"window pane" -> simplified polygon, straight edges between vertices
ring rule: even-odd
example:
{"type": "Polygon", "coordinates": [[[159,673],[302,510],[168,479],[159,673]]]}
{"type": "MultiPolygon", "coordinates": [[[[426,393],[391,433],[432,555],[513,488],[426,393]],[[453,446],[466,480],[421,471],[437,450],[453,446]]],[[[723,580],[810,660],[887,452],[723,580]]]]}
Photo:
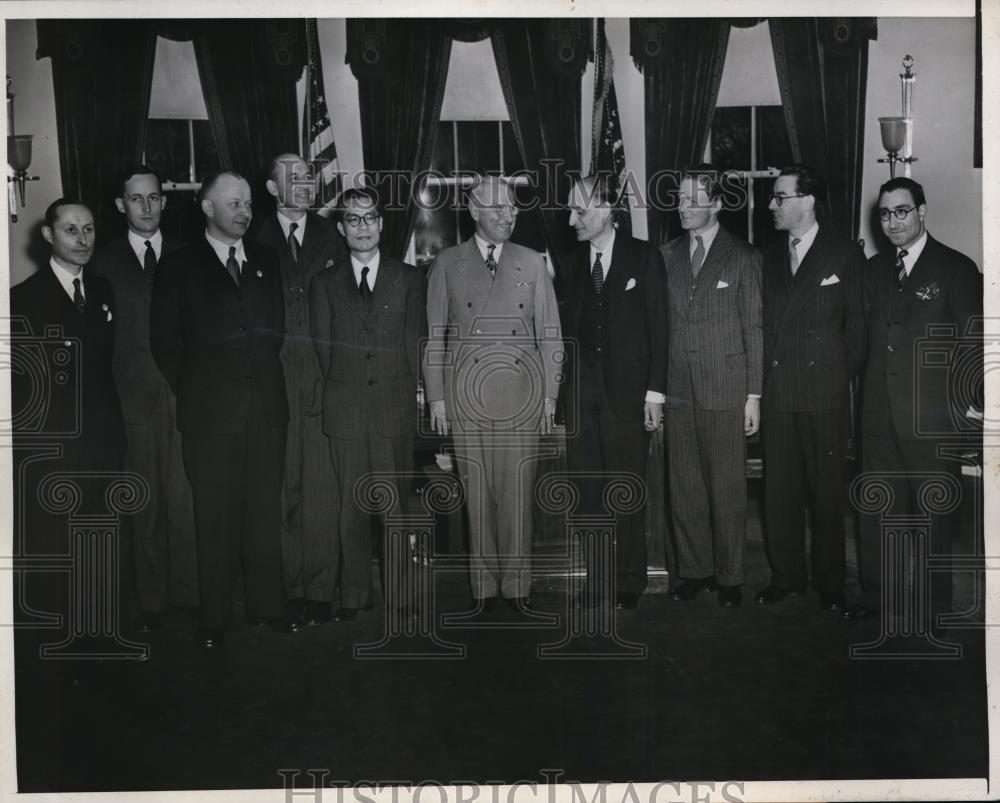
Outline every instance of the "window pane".
{"type": "Polygon", "coordinates": [[[216,146],[208,121],[193,120],[196,179],[200,181],[221,167],[216,146]]]}
{"type": "Polygon", "coordinates": [[[711,131],[711,162],[721,170],[734,169],[744,170],[751,168],[750,137],[750,107],[723,107],[715,110],[711,131]]]}
{"type": "Polygon", "coordinates": [[[187,182],[190,156],[187,120],[169,119],[148,119],[145,147],[146,163],[166,181],[187,182]]]}
{"type": "Polygon", "coordinates": [[[509,175],[517,171],[524,169],[524,163],[517,143],[514,134],[512,125],[509,121],[502,123],[503,137],[503,144],[504,166],[505,173],[509,175]]]}
{"type": "Polygon", "coordinates": [[[431,160],[431,169],[446,175],[451,174],[454,169],[454,140],[453,123],[449,121],[443,121],[438,124],[437,138],[431,160]]]}
{"type": "Polygon", "coordinates": [[[490,172],[497,173],[500,169],[499,131],[495,121],[488,122],[463,122],[458,124],[458,149],[459,169],[465,171],[470,170],[482,173],[490,172]]]}
{"type": "Polygon", "coordinates": [[[423,208],[418,208],[415,224],[415,242],[416,260],[419,267],[427,267],[441,250],[458,243],[456,212],[453,207],[455,203],[455,188],[444,185],[428,184],[425,188],[421,199],[423,208]]]}
{"type": "Polygon", "coordinates": [[[758,107],[758,164],[761,168],[774,167],[780,169],[792,163],[793,159],[786,125],[783,110],[781,106],[758,107]]]}

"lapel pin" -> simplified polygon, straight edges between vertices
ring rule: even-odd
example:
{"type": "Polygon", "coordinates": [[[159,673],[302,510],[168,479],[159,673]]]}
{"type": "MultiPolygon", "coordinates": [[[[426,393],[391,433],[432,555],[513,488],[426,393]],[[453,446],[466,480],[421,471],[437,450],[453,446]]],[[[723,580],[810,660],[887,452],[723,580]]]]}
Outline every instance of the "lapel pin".
{"type": "Polygon", "coordinates": [[[261,270],[257,270],[256,274],[258,278],[263,278],[263,274],[261,270]]]}

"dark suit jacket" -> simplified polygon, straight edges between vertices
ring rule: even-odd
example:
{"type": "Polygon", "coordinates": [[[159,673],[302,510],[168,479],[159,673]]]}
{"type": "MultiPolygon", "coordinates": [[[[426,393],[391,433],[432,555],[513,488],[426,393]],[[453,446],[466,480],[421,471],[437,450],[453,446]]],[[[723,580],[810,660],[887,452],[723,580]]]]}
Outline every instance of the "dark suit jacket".
{"type": "Polygon", "coordinates": [[[27,437],[39,436],[62,443],[66,460],[75,464],[101,464],[122,459],[125,452],[125,436],[121,408],[112,373],[117,309],[111,285],[103,279],[83,273],[83,290],[86,300],[85,316],[81,315],[47,263],[34,274],[10,290],[14,365],[23,369],[11,371],[15,435],[27,437]],[[28,331],[16,332],[18,315],[25,317],[28,331]]]}
{"type": "Polygon", "coordinates": [[[269,425],[284,425],[289,418],[282,366],[279,357],[284,335],[284,307],[277,255],[270,248],[243,239],[246,258],[238,288],[203,234],[193,244],[164,258],[157,271],[153,289],[151,321],[151,345],[154,358],[177,396],[179,429],[223,433],[241,432],[249,420],[255,393],[269,425]]]}
{"type": "Polygon", "coordinates": [[[318,415],[322,410],[323,374],[311,336],[308,293],[312,279],[317,273],[336,264],[347,255],[343,241],[332,222],[312,212],[307,212],[305,230],[297,263],[293,260],[276,214],[270,216],[251,232],[252,238],[270,247],[278,254],[284,295],[286,334],[281,354],[289,402],[292,407],[301,407],[306,413],[318,415]]]}
{"type": "Polygon", "coordinates": [[[923,435],[945,435],[970,428],[965,414],[970,405],[982,411],[982,330],[969,331],[970,320],[983,312],[983,280],[973,260],[928,236],[926,244],[900,293],[895,268],[895,249],[875,255],[868,263],[864,293],[868,327],[868,358],[863,382],[863,432],[885,433],[892,422],[899,437],[913,440],[923,435]]]}
{"type": "MultiPolygon", "coordinates": [[[[104,277],[111,283],[117,303],[116,336],[113,369],[125,419],[129,424],[139,424],[147,420],[150,413],[166,411],[169,406],[170,388],[153,359],[150,344],[150,312],[152,289],[143,272],[143,268],[130,245],[126,235],[113,241],[99,251],[88,268],[93,274],[104,277]]],[[[164,236],[160,258],[161,263],[166,256],[182,247],[179,241],[164,236]]]]}
{"type": "Polygon", "coordinates": [[[697,405],[700,409],[743,411],[748,394],[762,394],[762,315],[761,256],[759,251],[720,227],[696,279],[692,276],[688,232],[662,246],[667,274],[669,360],[667,382],[667,406],[674,407],[697,405]]]}
{"type": "MultiPolygon", "coordinates": [[[[619,231],[615,238],[610,269],[606,278],[603,294],[608,307],[607,346],[603,354],[605,392],[617,416],[624,421],[637,421],[643,419],[646,390],[666,393],[667,353],[667,335],[665,283],[665,269],[660,252],[653,246],[619,231]],[[625,290],[632,280],[635,286],[625,290]]],[[[591,280],[589,244],[584,243],[573,253],[571,266],[561,288],[563,295],[562,326],[568,352],[566,386],[569,399],[579,398],[575,363],[580,359],[578,343],[584,304],[584,289],[591,280]]],[[[571,403],[565,408],[569,414],[578,405],[571,403]]]]}
{"type": "Polygon", "coordinates": [[[426,287],[423,271],[382,254],[369,311],[365,309],[349,257],[342,259],[335,267],[323,270],[314,277],[309,293],[312,336],[325,379],[323,398],[323,429],[328,436],[345,439],[361,438],[370,424],[383,436],[392,437],[414,434],[416,430],[416,392],[420,366],[420,342],[426,333],[425,297],[426,287]]]}
{"type": "Polygon", "coordinates": [[[764,409],[776,412],[809,412],[844,407],[849,403],[849,382],[861,367],[864,351],[864,318],[862,292],[864,257],[858,244],[833,235],[822,224],[794,279],[790,270],[787,235],[779,237],[766,250],[764,256],[764,409]]]}

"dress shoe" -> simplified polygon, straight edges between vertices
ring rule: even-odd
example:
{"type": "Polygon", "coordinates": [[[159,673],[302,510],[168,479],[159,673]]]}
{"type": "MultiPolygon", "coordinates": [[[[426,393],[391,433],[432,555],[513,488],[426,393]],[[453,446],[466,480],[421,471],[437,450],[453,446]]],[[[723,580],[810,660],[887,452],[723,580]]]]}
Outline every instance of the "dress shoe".
{"type": "Polygon", "coordinates": [[[274,619],[248,614],[246,618],[248,626],[255,628],[259,628],[266,627],[277,633],[290,633],[297,632],[299,625],[297,621],[285,616],[274,619]]]}
{"type": "Polygon", "coordinates": [[[704,577],[706,578],[685,579],[674,589],[668,594],[672,599],[680,601],[688,601],[692,600],[703,590],[715,591],[717,587],[713,577],[704,577]]]}
{"type": "Polygon", "coordinates": [[[739,586],[720,585],[718,587],[718,602],[721,607],[732,608],[742,606],[743,597],[739,586]]]}
{"type": "Polygon", "coordinates": [[[330,622],[332,605],[329,601],[322,601],[308,600],[305,605],[302,620],[308,626],[316,626],[330,622]]]}
{"type": "Polygon", "coordinates": [[[843,594],[839,592],[827,592],[819,591],[820,601],[820,609],[833,612],[843,612],[846,606],[843,594]]]}
{"type": "Polygon", "coordinates": [[[844,608],[842,615],[844,619],[852,620],[856,620],[872,618],[876,617],[879,613],[878,609],[861,604],[856,603],[844,608]]]}
{"type": "Polygon", "coordinates": [[[144,612],[139,614],[134,623],[135,630],[141,633],[146,633],[158,631],[162,628],[162,615],[158,612],[144,612]]]}
{"type": "Polygon", "coordinates": [[[639,596],[638,594],[631,592],[618,592],[616,595],[615,609],[620,610],[635,610],[638,604],[639,596]]]}
{"type": "Polygon", "coordinates": [[[207,648],[214,648],[222,645],[224,641],[224,631],[213,628],[205,627],[199,627],[196,633],[196,642],[200,647],[207,648]]]}
{"type": "Polygon", "coordinates": [[[529,597],[506,598],[507,605],[513,612],[526,612],[531,610],[531,601],[529,597]]]}
{"type": "Polygon", "coordinates": [[[341,622],[352,621],[357,618],[358,614],[363,611],[366,612],[372,610],[372,606],[368,605],[360,608],[345,606],[338,609],[333,615],[333,622],[341,622]]]}
{"type": "Polygon", "coordinates": [[[784,588],[773,584],[767,586],[754,597],[754,601],[759,604],[765,605],[774,604],[781,602],[790,596],[797,596],[805,593],[805,588],[784,588]]]}

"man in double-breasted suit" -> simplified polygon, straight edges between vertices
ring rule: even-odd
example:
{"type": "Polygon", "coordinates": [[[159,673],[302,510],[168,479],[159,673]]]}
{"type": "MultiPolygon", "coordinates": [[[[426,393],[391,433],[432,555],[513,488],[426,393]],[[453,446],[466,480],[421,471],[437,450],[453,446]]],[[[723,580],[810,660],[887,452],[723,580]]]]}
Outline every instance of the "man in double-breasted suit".
{"type": "Polygon", "coordinates": [[[811,583],[818,593],[823,610],[842,611],[845,570],[844,514],[846,501],[849,386],[863,359],[864,319],[861,292],[864,258],[857,244],[834,235],[817,216],[817,209],[827,196],[824,182],[810,167],[794,165],[784,169],[774,184],[770,205],[777,231],[786,232],[764,251],[764,380],[762,433],[765,494],[766,543],[772,572],[771,581],[755,598],[759,604],[776,604],[790,595],[804,593],[810,580],[805,553],[805,510],[812,512],[811,583]]]}
{"type": "Polygon", "coordinates": [[[690,600],[702,589],[718,587],[719,603],[732,608],[742,603],[741,587],[745,578],[746,526],[746,436],[755,434],[760,424],[760,397],[762,390],[762,336],[761,253],[719,226],[723,189],[721,178],[709,164],[686,170],[679,193],[679,213],[684,234],[661,247],[667,271],[668,365],[665,421],[671,519],[677,565],[669,568],[684,580],[670,591],[673,599],[690,600]]]}
{"type": "MultiPolygon", "coordinates": [[[[930,236],[926,228],[927,205],[923,187],[911,179],[898,176],[880,187],[878,206],[881,228],[893,247],[872,257],[867,265],[864,290],[867,325],[867,362],[863,379],[862,440],[863,470],[890,484],[894,495],[890,515],[919,514],[918,489],[930,474],[946,473],[960,483],[961,462],[941,451],[942,445],[979,446],[979,429],[983,408],[982,329],[970,326],[983,309],[983,279],[973,261],[930,236]]],[[[897,587],[908,581],[900,566],[884,566],[880,514],[862,514],[860,522],[860,570],[863,592],[860,602],[844,611],[849,618],[863,618],[877,613],[880,592],[887,582],[897,587]]],[[[935,513],[931,519],[929,553],[935,556],[949,556],[956,517],[954,513],[935,513]]],[[[936,614],[951,611],[952,572],[932,571],[929,577],[931,613],[936,614]]]]}
{"type": "MultiPolygon", "coordinates": [[[[420,342],[426,331],[424,277],[418,269],[380,252],[379,244],[382,220],[376,193],[364,188],[345,190],[337,204],[337,226],[348,247],[349,257],[315,275],[309,291],[311,333],[325,379],[322,402],[322,421],[334,466],[340,518],[332,533],[329,573],[333,584],[339,582],[339,607],[333,618],[346,622],[371,605],[371,517],[360,508],[355,491],[364,475],[375,472],[394,484],[399,507],[386,515],[405,515],[412,471],[420,342]]],[[[397,544],[393,550],[387,542],[384,552],[383,590],[386,605],[402,614],[413,614],[413,602],[404,583],[405,566],[390,558],[408,550],[408,544],[397,544]]]]}
{"type": "MultiPolygon", "coordinates": [[[[619,196],[616,180],[608,176],[586,177],[575,183],[569,195],[570,222],[581,245],[573,256],[572,268],[563,285],[563,324],[570,357],[567,361],[567,462],[570,473],[590,475],[580,481],[583,512],[600,513],[605,484],[600,474],[627,472],[644,482],[650,435],[661,423],[667,371],[667,333],[664,265],[659,250],[616,229],[615,218],[619,196]]],[[[599,578],[591,575],[579,602],[586,605],[613,603],[618,609],[634,609],[647,584],[647,558],[644,506],[616,515],[616,569],[613,577],[599,578]],[[603,599],[602,586],[611,584],[612,599],[603,599]]],[[[591,572],[607,572],[606,566],[595,566],[594,555],[587,555],[591,572]]]]}
{"type": "Polygon", "coordinates": [[[424,359],[425,391],[433,427],[442,436],[452,430],[466,497],[470,523],[471,585],[474,611],[491,610],[500,594],[515,611],[530,607],[533,498],[539,434],[551,431],[558,388],[556,356],[562,349],[558,309],[552,283],[540,254],[509,241],[518,213],[510,186],[497,178],[480,178],[469,196],[469,210],[476,227],[473,238],[439,253],[429,275],[427,306],[429,337],[424,359]]]}
{"type": "Polygon", "coordinates": [[[92,272],[110,281],[118,304],[113,372],[125,420],[127,448],[124,467],[143,476],[150,486],[150,501],[129,520],[139,608],[138,630],[159,630],[162,615],[169,605],[197,606],[198,598],[193,502],[190,485],[184,469],[181,434],[178,430],[175,395],[154,361],[150,346],[150,310],[153,278],[161,258],[181,248],[181,243],[164,235],[159,226],[165,200],[158,175],[148,167],[140,164],[125,171],[116,205],[127,221],[127,233],[102,248],[93,259],[92,272]]]}
{"type": "Polygon", "coordinates": [[[271,248],[244,240],[252,215],[249,183],[236,173],[226,171],[206,178],[199,193],[200,207],[206,219],[206,235],[180,251],[167,255],[155,274],[151,319],[151,342],[154,358],[177,396],[179,426],[184,435],[184,461],[194,492],[201,616],[197,640],[204,647],[220,645],[232,616],[233,595],[241,564],[248,624],[287,630],[291,624],[284,621],[280,545],[280,499],[288,407],[280,355],[284,333],[284,306],[278,257],[271,248]]]}
{"type": "Polygon", "coordinates": [[[255,239],[271,247],[279,256],[285,307],[286,334],[281,354],[290,412],[282,491],[282,551],[284,582],[290,616],[314,625],[329,621],[336,582],[331,555],[335,539],[338,504],[331,454],[322,428],[323,373],[311,338],[308,295],[310,283],[317,273],[338,263],[346,252],[334,225],[311,210],[315,197],[315,181],[311,168],[296,154],[281,154],[272,161],[266,188],[277,201],[277,212],[263,221],[253,234],[255,239]]]}

